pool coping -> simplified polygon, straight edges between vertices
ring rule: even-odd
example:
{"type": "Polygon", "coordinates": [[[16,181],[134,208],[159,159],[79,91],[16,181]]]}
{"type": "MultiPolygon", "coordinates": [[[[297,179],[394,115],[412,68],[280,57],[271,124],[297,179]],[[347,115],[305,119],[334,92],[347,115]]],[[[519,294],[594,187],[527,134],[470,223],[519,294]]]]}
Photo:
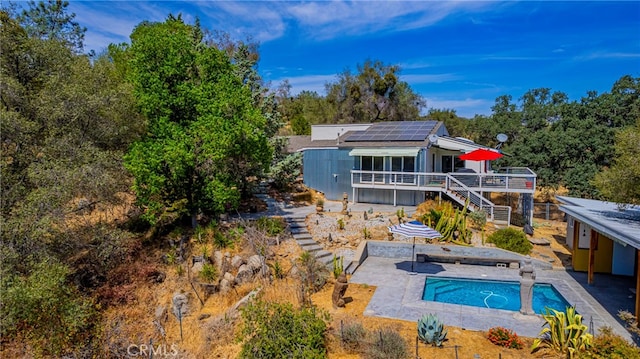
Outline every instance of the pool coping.
{"type": "MultiPolygon", "coordinates": [[[[500,326],[514,330],[517,334],[527,337],[537,337],[544,324],[543,318],[539,315],[526,315],[507,310],[483,308],[454,304],[422,301],[424,285],[427,275],[434,276],[477,279],[485,279],[519,281],[519,269],[474,265],[439,263],[428,262],[424,263],[413,262],[415,274],[411,274],[411,257],[400,258],[378,257],[370,255],[350,278],[350,282],[377,286],[375,291],[363,314],[367,316],[373,316],[413,321],[417,321],[422,315],[430,313],[436,314],[447,326],[454,326],[469,330],[485,331],[493,327],[500,326]]],[[[618,334],[628,340],[633,340],[629,332],[596,300],[564,270],[536,270],[536,281],[552,284],[562,295],[583,317],[583,323],[589,326],[595,334],[601,326],[609,326],[618,334]]]]}

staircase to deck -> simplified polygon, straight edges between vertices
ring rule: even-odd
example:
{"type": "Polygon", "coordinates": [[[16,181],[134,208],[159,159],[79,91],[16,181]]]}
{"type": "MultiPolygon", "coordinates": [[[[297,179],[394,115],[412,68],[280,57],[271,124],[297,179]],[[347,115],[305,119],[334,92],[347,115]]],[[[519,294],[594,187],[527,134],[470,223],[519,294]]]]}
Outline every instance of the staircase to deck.
{"type": "Polygon", "coordinates": [[[471,189],[465,184],[451,174],[446,174],[446,181],[443,192],[449,197],[461,205],[467,207],[469,211],[474,212],[483,210],[487,215],[487,221],[505,223],[510,224],[511,207],[507,206],[500,206],[495,204],[477,192],[471,189]]]}

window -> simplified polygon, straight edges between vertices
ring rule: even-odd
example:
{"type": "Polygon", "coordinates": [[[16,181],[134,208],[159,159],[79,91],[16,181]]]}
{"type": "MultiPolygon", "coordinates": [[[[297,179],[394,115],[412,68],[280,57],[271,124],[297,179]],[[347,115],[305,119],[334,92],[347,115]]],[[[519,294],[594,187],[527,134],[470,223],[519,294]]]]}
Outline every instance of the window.
{"type": "Polygon", "coordinates": [[[443,155],[442,158],[442,173],[447,173],[454,172],[458,169],[464,167],[464,161],[460,160],[458,156],[447,155],[443,155]]]}
{"type": "MultiPolygon", "coordinates": [[[[384,157],[370,156],[361,156],[361,170],[366,171],[384,171],[384,157]]],[[[361,178],[361,182],[375,182],[379,183],[384,182],[384,178],[383,174],[371,174],[363,173],[361,178]]]]}
{"type": "MultiPolygon", "coordinates": [[[[405,157],[391,157],[391,170],[394,172],[407,172],[411,173],[415,172],[415,157],[403,156],[405,157]]],[[[393,174],[391,177],[391,183],[415,183],[415,175],[411,174],[393,174]]]]}

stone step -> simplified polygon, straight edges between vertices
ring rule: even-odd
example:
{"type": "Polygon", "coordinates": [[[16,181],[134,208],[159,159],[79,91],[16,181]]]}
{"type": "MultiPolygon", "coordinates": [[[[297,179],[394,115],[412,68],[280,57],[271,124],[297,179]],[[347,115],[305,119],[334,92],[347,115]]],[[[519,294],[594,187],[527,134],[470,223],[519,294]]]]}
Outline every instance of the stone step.
{"type": "Polygon", "coordinates": [[[320,251],[324,248],[323,247],[317,244],[307,244],[307,245],[300,246],[303,250],[308,252],[313,253],[320,251]]]}
{"type": "Polygon", "coordinates": [[[292,223],[300,223],[300,222],[304,223],[306,221],[306,217],[287,217],[287,222],[292,223]]]}
{"type": "Polygon", "coordinates": [[[290,223],[289,226],[290,229],[299,229],[304,228],[306,231],[307,227],[305,223],[297,223],[293,222],[295,223],[290,223]]]}
{"type": "Polygon", "coordinates": [[[292,234],[293,238],[296,240],[300,240],[313,239],[313,237],[307,232],[305,233],[296,233],[292,234]]]}
{"type": "Polygon", "coordinates": [[[290,228],[290,230],[291,234],[295,235],[298,234],[302,234],[309,233],[306,227],[304,228],[290,228]]]}
{"type": "Polygon", "coordinates": [[[296,241],[300,246],[309,245],[313,245],[318,243],[312,239],[296,239],[296,241]]]}
{"type": "Polygon", "coordinates": [[[317,260],[319,260],[324,263],[328,263],[332,262],[333,258],[333,253],[330,252],[325,250],[321,250],[314,253],[317,260]]]}

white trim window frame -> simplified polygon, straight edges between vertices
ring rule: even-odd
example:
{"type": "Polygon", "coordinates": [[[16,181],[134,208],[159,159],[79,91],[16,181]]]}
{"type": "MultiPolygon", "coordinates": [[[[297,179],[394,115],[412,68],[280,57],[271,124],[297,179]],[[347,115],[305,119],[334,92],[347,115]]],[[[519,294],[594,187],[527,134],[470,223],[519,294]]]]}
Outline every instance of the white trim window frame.
{"type": "Polygon", "coordinates": [[[408,184],[416,184],[416,175],[414,174],[416,171],[416,158],[408,156],[404,156],[400,157],[391,157],[391,172],[403,172],[403,175],[391,175],[390,181],[391,183],[408,184]]]}
{"type": "MultiPolygon", "coordinates": [[[[360,156],[360,167],[361,171],[384,171],[385,165],[385,156],[360,156]]],[[[360,181],[362,183],[371,183],[384,184],[384,174],[372,174],[362,173],[360,181]]]]}

